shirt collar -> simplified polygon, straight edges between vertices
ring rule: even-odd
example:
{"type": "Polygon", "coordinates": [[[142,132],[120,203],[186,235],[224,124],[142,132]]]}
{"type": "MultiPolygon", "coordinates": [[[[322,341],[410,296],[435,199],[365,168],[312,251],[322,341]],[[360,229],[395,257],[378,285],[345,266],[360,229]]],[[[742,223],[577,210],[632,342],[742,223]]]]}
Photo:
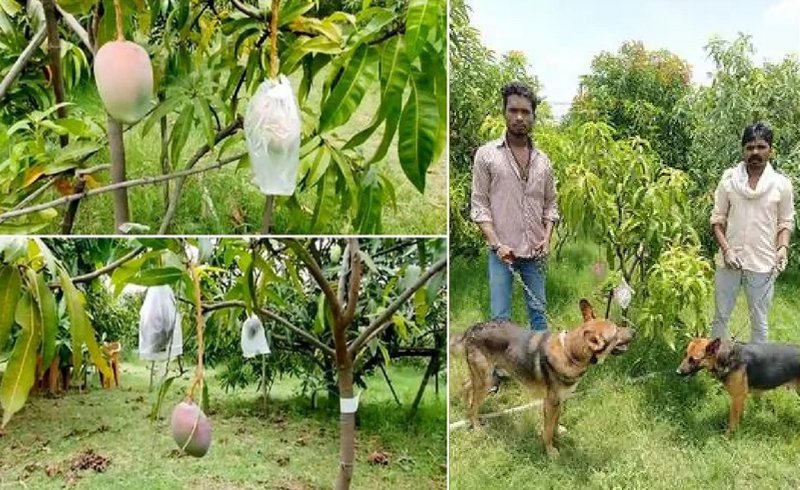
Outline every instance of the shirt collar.
{"type": "MultiPolygon", "coordinates": [[[[506,136],[508,132],[504,132],[502,136],[491,143],[498,148],[501,148],[507,146],[506,136]]],[[[528,140],[529,144],[532,150],[536,151],[537,149],[531,137],[529,135],[528,140]]]]}

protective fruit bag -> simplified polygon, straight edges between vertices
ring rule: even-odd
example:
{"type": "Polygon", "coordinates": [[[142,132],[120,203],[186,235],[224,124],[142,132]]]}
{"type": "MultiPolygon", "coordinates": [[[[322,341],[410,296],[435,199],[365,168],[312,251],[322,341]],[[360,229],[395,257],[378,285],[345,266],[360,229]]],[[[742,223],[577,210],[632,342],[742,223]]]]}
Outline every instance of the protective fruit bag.
{"type": "Polygon", "coordinates": [[[277,80],[267,80],[261,83],[248,105],[244,119],[244,130],[253,176],[253,181],[265,195],[292,195],[295,189],[299,164],[299,151],[301,140],[301,119],[290,82],[283,74],[277,80]]]}
{"type": "Polygon", "coordinates": [[[253,315],[242,324],[241,339],[241,346],[244,358],[251,358],[261,354],[270,354],[271,352],[267,342],[263,325],[257,316],[253,315]]]}
{"type": "Polygon", "coordinates": [[[176,299],[172,290],[168,285],[149,287],[140,311],[139,334],[139,359],[154,361],[163,361],[169,358],[174,358],[182,354],[183,341],[181,327],[181,317],[176,305],[176,299]]]}

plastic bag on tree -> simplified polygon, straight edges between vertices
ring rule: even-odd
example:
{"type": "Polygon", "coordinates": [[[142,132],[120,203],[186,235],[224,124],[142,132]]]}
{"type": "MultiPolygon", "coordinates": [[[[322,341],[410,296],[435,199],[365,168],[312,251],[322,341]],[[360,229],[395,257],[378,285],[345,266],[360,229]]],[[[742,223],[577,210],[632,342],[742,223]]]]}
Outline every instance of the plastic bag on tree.
{"type": "Polygon", "coordinates": [[[176,299],[172,290],[168,285],[148,287],[143,304],[140,310],[139,335],[139,355],[140,359],[152,361],[162,361],[180,356],[182,352],[182,343],[181,317],[176,305],[176,299]]]}
{"type": "Polygon", "coordinates": [[[253,315],[242,324],[241,341],[241,346],[244,358],[251,358],[261,354],[270,354],[271,352],[267,342],[263,325],[257,316],[253,315]]]}
{"type": "Polygon", "coordinates": [[[283,74],[276,80],[267,80],[261,83],[247,107],[243,125],[253,176],[253,181],[265,195],[292,195],[295,189],[299,164],[299,152],[301,137],[301,123],[300,116],[290,82],[283,74]]]}

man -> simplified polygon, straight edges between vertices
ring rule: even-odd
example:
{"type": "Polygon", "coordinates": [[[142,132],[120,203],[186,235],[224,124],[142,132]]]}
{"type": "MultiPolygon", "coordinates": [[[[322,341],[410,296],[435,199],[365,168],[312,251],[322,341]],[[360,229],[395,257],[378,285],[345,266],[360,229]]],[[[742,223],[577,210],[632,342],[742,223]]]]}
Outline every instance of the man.
{"type": "Polygon", "coordinates": [[[471,218],[478,224],[489,246],[489,273],[491,314],[493,320],[511,320],[513,270],[520,274],[524,285],[524,292],[531,328],[537,331],[546,331],[545,258],[548,253],[553,226],[558,218],[553,171],[548,157],[534,146],[530,135],[534,122],[538,99],[528,87],[520,83],[511,83],[503,87],[502,93],[506,130],[502,138],[485,144],[476,153],[474,163],[471,202],[471,218]]]}
{"type": "Polygon", "coordinates": [[[751,342],[766,342],[768,334],[767,317],[772,297],[775,277],[786,267],[790,234],[794,224],[793,190],[789,179],[774,169],[770,162],[772,151],[773,132],[766,124],[756,123],[745,128],[742,138],[743,161],[725,171],[716,189],[714,206],[710,221],[719,249],[716,259],[715,290],[716,313],[712,326],[712,338],[726,338],[728,322],[741,285],[744,284],[751,322],[751,342]]]}

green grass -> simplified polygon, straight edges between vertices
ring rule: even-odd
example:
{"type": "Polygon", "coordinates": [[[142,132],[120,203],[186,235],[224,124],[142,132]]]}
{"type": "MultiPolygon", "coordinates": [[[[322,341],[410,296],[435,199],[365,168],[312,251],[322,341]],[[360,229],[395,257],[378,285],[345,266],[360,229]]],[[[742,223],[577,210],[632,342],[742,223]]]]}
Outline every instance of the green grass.
{"type": "MultiPolygon", "coordinates": [[[[122,389],[106,391],[96,387],[84,393],[72,392],[56,400],[33,395],[22,411],[16,414],[0,439],[0,488],[60,488],[66,485],[81,488],[179,489],[184,488],[224,489],[330,489],[338,470],[339,435],[337,410],[310,410],[308,399],[295,397],[298,380],[290,379],[275,382],[267,410],[254,387],[226,394],[212,375],[208,379],[211,397],[212,447],[204,458],[179,457],[168,428],[170,410],[185,395],[189,374],[174,383],[161,410],[162,419],[152,425],[147,418],[154,395],[148,392],[148,369],[144,362],[123,363],[122,389]],[[71,461],[89,449],[111,460],[105,472],[70,471],[71,461]]],[[[388,371],[405,407],[398,408],[380,374],[369,380],[369,388],[363,392],[358,413],[356,460],[353,488],[445,489],[446,418],[444,386],[437,398],[430,383],[417,417],[408,423],[407,412],[421,380],[422,370],[406,366],[394,366],[388,371]],[[376,449],[391,453],[389,466],[370,465],[366,459],[376,449]]]]}
{"type": "MultiPolygon", "coordinates": [[[[249,169],[237,170],[234,162],[222,169],[189,177],[184,187],[177,214],[173,220],[172,232],[178,234],[241,234],[259,232],[265,199],[252,183],[249,169]],[[244,217],[244,223],[236,223],[235,214],[244,217]]],[[[383,233],[396,235],[443,234],[447,227],[446,186],[446,170],[443,157],[429,168],[425,194],[418,192],[404,175],[398,159],[396,138],[384,160],[376,164],[388,174],[395,187],[397,206],[384,205],[383,233]]],[[[160,175],[160,136],[157,123],[146,136],[142,136],[142,123],[125,133],[127,179],[160,175]]],[[[131,221],[149,226],[152,234],[157,231],[166,209],[162,183],[128,189],[131,221]]],[[[113,232],[113,204],[111,192],[89,198],[81,204],[73,234],[107,234],[113,232]]],[[[311,225],[310,215],[300,218],[291,215],[281,203],[285,198],[278,197],[273,217],[273,231],[277,233],[309,233],[311,225]]],[[[341,137],[349,137],[368,125],[379,102],[377,91],[370,89],[358,110],[347,124],[339,130],[341,137]]],[[[84,110],[105,122],[105,114],[93,84],[87,83],[71,96],[84,110]]],[[[186,161],[206,141],[200,128],[190,134],[179,163],[172,165],[175,170],[183,169],[186,161]]],[[[354,232],[351,222],[340,215],[340,220],[332,223],[319,233],[345,234],[354,232]]],[[[316,187],[297,196],[304,207],[312,213],[317,197],[316,187]]],[[[369,158],[379,144],[383,129],[381,128],[361,148],[369,158]]],[[[107,150],[91,160],[91,165],[108,163],[107,150]]],[[[320,97],[319,81],[309,97],[309,104],[316,104],[320,97]]],[[[226,151],[227,156],[246,150],[243,143],[226,151]]],[[[108,171],[96,176],[104,185],[110,181],[108,171]]],[[[55,223],[43,233],[59,233],[59,223],[55,223]]],[[[41,199],[53,199],[59,197],[54,191],[41,199]]],[[[208,157],[198,165],[208,164],[208,157]]],[[[65,209],[63,205],[59,210],[62,216],[65,209]]],[[[324,73],[316,77],[322,81],[324,73]]],[[[300,82],[293,80],[294,87],[300,82]]],[[[244,108],[245,100],[239,104],[244,108]]]]}
{"type": "MultiPolygon", "coordinates": [[[[639,488],[643,489],[704,488],[798,488],[797,454],[800,449],[800,401],[796,393],[781,389],[767,393],[759,400],[749,399],[739,432],[729,439],[722,434],[727,424],[729,397],[706,372],[687,379],[673,374],[683,355],[660,344],[640,339],[626,355],[609,359],[604,364],[591,369],[578,388],[577,396],[567,401],[560,421],[569,431],[557,439],[560,455],[556,460],[548,460],[541,442],[541,408],[486,421],[483,432],[454,428],[450,433],[450,485],[451,490],[523,488],[639,488]]],[[[595,247],[579,244],[566,247],[561,261],[551,261],[548,273],[548,304],[552,331],[569,328],[580,323],[577,301],[590,294],[597,286],[589,267],[598,253],[595,247]]],[[[453,258],[451,269],[451,330],[460,332],[489,315],[485,256],[478,259],[453,258]]],[[[797,312],[800,308],[800,290],[796,276],[780,278],[770,316],[770,339],[799,342],[797,312]]],[[[528,403],[533,399],[511,380],[485,402],[482,414],[528,403]]],[[[463,357],[451,357],[450,421],[462,420],[466,412],[459,391],[466,374],[463,357]]],[[[744,298],[740,297],[729,328],[749,339],[749,326],[744,298]]],[[[514,321],[527,324],[518,278],[514,309],[514,321]]],[[[592,302],[600,314],[605,312],[596,298],[592,302]]]]}

